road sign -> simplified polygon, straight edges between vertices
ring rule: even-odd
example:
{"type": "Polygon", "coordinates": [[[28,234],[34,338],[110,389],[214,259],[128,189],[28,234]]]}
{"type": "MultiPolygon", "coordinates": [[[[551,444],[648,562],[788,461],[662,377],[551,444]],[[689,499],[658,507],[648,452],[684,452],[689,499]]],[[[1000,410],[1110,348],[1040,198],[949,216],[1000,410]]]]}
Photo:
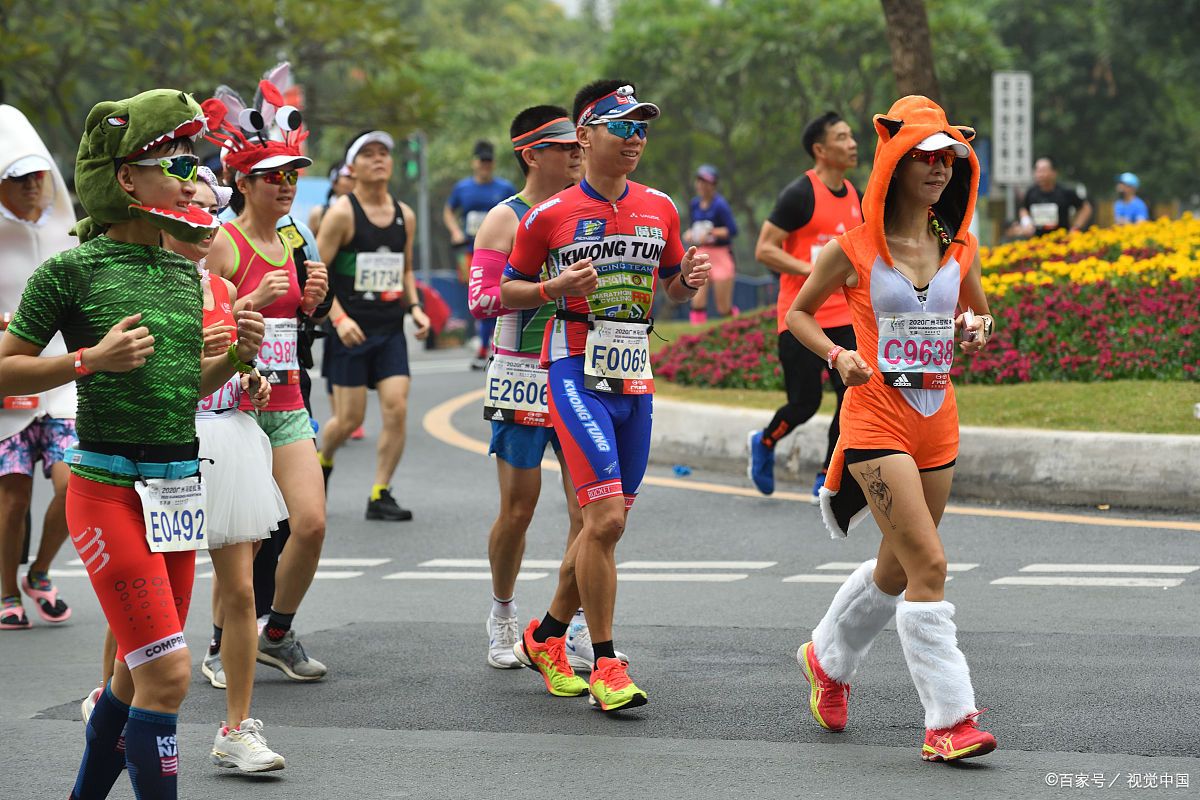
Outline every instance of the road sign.
{"type": "Polygon", "coordinates": [[[992,178],[997,184],[1025,186],[1031,182],[1033,157],[1032,148],[1033,121],[1032,116],[1032,78],[1030,72],[1018,71],[993,72],[993,121],[992,178]]]}

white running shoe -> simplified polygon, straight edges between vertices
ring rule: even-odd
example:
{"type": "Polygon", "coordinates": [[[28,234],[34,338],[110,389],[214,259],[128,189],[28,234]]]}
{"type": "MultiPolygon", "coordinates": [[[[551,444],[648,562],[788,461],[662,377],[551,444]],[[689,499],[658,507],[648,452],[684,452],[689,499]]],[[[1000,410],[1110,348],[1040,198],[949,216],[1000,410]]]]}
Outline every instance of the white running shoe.
{"type": "Polygon", "coordinates": [[[523,665],[516,657],[513,649],[520,637],[520,623],[517,616],[507,617],[499,617],[490,613],[486,626],[489,638],[487,662],[490,666],[499,669],[520,669],[523,665]]]}
{"type": "Polygon", "coordinates": [[[97,687],[90,692],[83,700],[81,704],[81,713],[82,719],[86,727],[91,714],[105,689],[105,687],[97,687]]]}
{"type": "Polygon", "coordinates": [[[210,757],[213,764],[226,768],[235,768],[245,773],[253,773],[284,769],[285,759],[268,747],[262,734],[262,721],[249,718],[240,723],[237,729],[231,729],[223,725],[216,736],[210,757]]]}
{"type": "Polygon", "coordinates": [[[221,689],[226,689],[226,680],[220,653],[211,654],[207,653],[202,661],[201,668],[202,673],[209,681],[214,688],[221,689]]]}
{"type": "MultiPolygon", "coordinates": [[[[575,671],[591,672],[594,664],[594,652],[589,630],[586,622],[572,621],[567,630],[565,649],[569,663],[575,671]]],[[[617,659],[628,664],[628,656],[620,651],[615,651],[617,659]]]]}

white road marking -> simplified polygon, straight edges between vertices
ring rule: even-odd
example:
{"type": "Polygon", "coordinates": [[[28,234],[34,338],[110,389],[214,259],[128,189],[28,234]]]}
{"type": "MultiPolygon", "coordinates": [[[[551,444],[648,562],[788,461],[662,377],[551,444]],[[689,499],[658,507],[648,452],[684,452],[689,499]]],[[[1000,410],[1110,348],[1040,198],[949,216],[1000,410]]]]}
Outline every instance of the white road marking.
{"type": "MultiPolygon", "coordinates": [[[[464,559],[440,558],[422,562],[417,566],[425,568],[490,569],[488,559],[464,559]]],[[[557,570],[561,564],[561,559],[527,559],[522,560],[522,566],[532,569],[546,569],[557,570]]]]}
{"type": "Polygon", "coordinates": [[[994,585],[1027,586],[1111,587],[1126,588],[1170,588],[1178,586],[1183,583],[1183,579],[1123,577],[1032,576],[1013,576],[996,579],[990,583],[994,585]]]}
{"type": "MultiPolygon", "coordinates": [[[[830,562],[817,566],[816,569],[821,570],[845,570],[852,571],[861,565],[861,562],[857,563],[853,562],[830,562]]],[[[949,572],[964,572],[972,570],[978,567],[979,563],[950,563],[946,566],[949,572]]]]}
{"type": "MultiPolygon", "coordinates": [[[[322,570],[318,569],[314,575],[314,579],[334,580],[358,578],[365,574],[360,571],[332,570],[322,570]]],[[[211,579],[215,573],[211,571],[195,574],[195,579],[211,579]]]]}
{"type": "Polygon", "coordinates": [[[1024,566],[1019,572],[1052,572],[1075,573],[1139,573],[1162,574],[1188,574],[1200,570],[1200,566],[1188,565],[1144,565],[1122,564],[1064,564],[1041,563],[1024,566]]]}
{"type": "Polygon", "coordinates": [[[749,575],[742,573],[618,573],[618,581],[623,582],[731,582],[745,579],[749,575]]]}
{"type": "Polygon", "coordinates": [[[777,562],[757,561],[628,561],[617,564],[617,569],[667,569],[690,570],[717,569],[742,570],[759,570],[775,566],[777,562]]]}
{"type": "MultiPolygon", "coordinates": [[[[425,572],[405,571],[383,576],[384,580],[491,580],[491,572],[473,572],[453,571],[439,572],[431,571],[425,572]]],[[[543,572],[520,572],[517,577],[517,581],[528,581],[537,580],[547,577],[549,573],[543,572]]]]}
{"type": "MultiPolygon", "coordinates": [[[[826,583],[841,584],[851,576],[847,575],[831,574],[801,574],[785,577],[780,581],[787,583],[826,583]]],[[[946,576],[946,582],[953,580],[953,576],[946,576]]]]}
{"type": "Polygon", "coordinates": [[[390,562],[391,558],[330,558],[322,557],[319,561],[320,566],[339,567],[358,567],[362,568],[377,567],[390,562]]]}

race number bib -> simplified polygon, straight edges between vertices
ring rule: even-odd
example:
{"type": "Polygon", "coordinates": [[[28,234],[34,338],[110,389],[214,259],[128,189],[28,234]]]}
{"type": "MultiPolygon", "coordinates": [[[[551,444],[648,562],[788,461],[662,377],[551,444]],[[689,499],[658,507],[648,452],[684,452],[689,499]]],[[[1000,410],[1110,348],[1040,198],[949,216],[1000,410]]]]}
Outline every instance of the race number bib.
{"type": "Polygon", "coordinates": [[[401,293],[404,291],[403,279],[405,267],[405,257],[403,252],[361,252],[356,255],[356,265],[354,289],[358,292],[367,293],[377,293],[385,295],[401,293]]]}
{"type": "Polygon", "coordinates": [[[208,549],[205,502],[205,486],[201,478],[186,478],[178,480],[152,479],[136,482],[134,487],[141,499],[146,531],[146,539],[152,552],[177,552],[208,549]]]}
{"type": "Polygon", "coordinates": [[[596,391],[617,394],[651,394],[655,391],[649,353],[648,329],[646,325],[622,323],[597,319],[587,336],[584,358],[585,387],[596,391]]]}
{"type": "Polygon", "coordinates": [[[240,374],[235,374],[217,391],[200,401],[195,408],[198,413],[227,411],[238,407],[241,395],[241,381],[240,374]]]}
{"type": "Polygon", "coordinates": [[[1035,203],[1030,205],[1030,215],[1035,226],[1039,228],[1053,228],[1058,227],[1060,219],[1058,204],[1053,203],[1035,203]]]}
{"type": "Polygon", "coordinates": [[[487,214],[487,211],[467,211],[465,218],[465,227],[464,231],[467,236],[474,237],[480,228],[487,214]]]}
{"type": "Polygon", "coordinates": [[[877,363],[886,385],[896,388],[945,389],[949,384],[949,374],[954,358],[954,324],[952,316],[918,312],[878,315],[877,320],[879,333],[877,363]]]}
{"type": "Polygon", "coordinates": [[[537,359],[495,355],[488,368],[484,413],[484,420],[511,422],[523,425],[543,427],[551,427],[548,406],[547,371],[539,367],[537,359]]]}
{"type": "Polygon", "coordinates": [[[259,371],[271,384],[299,384],[298,338],[298,321],[294,319],[272,318],[264,318],[265,331],[258,358],[259,371]]]}

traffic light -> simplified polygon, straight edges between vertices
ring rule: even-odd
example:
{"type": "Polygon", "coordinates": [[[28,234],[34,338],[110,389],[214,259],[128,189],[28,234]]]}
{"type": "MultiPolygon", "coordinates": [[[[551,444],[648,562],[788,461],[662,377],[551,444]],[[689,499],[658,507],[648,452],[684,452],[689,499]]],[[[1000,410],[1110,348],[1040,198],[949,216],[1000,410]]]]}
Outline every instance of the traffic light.
{"type": "Polygon", "coordinates": [[[420,162],[422,143],[422,136],[418,133],[414,133],[408,137],[405,161],[405,172],[407,179],[415,181],[420,177],[420,162]]]}

